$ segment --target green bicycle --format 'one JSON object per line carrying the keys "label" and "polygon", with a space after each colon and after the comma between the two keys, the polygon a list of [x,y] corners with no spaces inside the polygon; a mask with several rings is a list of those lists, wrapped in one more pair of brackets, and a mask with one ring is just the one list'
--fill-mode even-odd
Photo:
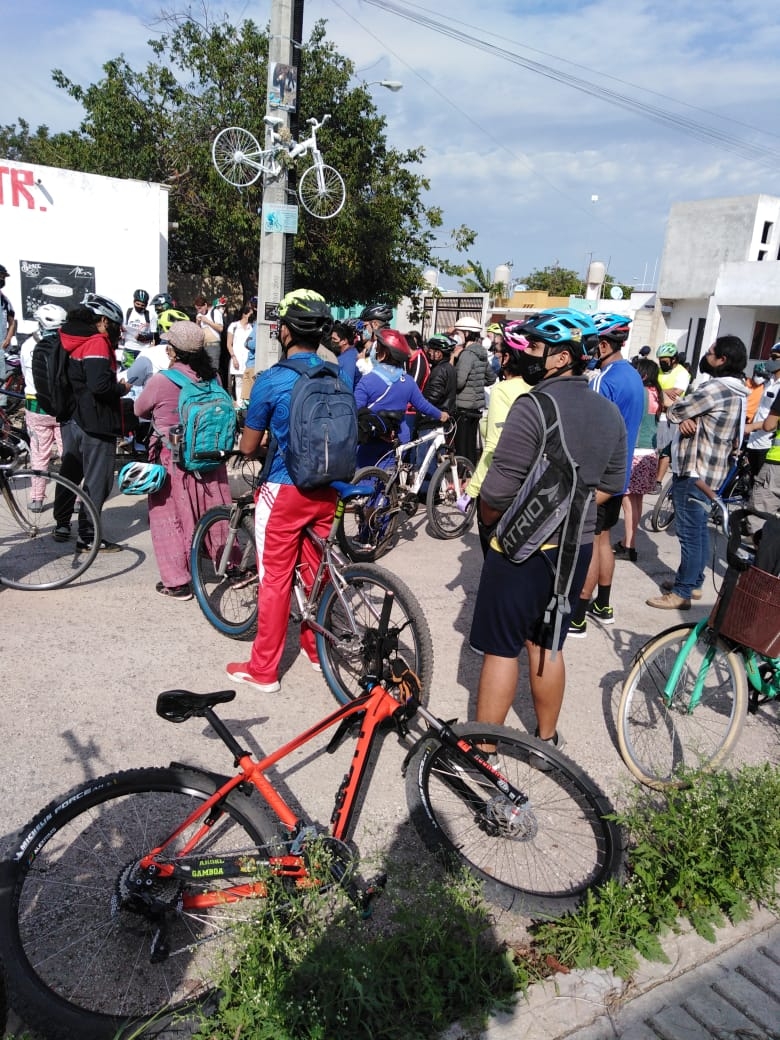
{"label": "green bicycle", "polygon": [[728,570],[719,599],[710,616],[694,624],[677,625],[652,638],[637,654],[624,684],[618,712],[618,742],[622,758],[631,772],[644,784],[661,789],[678,783],[680,769],[720,766],[737,745],[748,712],[755,712],[760,704],[780,696],[780,578],[754,567],[740,543],[741,518],[751,513],[743,509],[733,515],[727,552]]}

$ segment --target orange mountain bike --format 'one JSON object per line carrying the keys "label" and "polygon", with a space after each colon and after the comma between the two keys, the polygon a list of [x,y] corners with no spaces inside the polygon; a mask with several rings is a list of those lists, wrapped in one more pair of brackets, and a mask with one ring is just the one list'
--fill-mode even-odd
{"label": "orange mountain bike", "polygon": [[[562,753],[524,733],[489,724],[448,725],[419,704],[417,679],[397,657],[391,682],[366,676],[363,693],[272,753],[257,760],[240,745],[214,708],[235,698],[233,690],[200,695],[175,689],[158,696],[157,714],[171,723],[203,717],[233,756],[237,771],[229,778],[182,765],[122,772],[92,780],[52,803],[24,828],[0,880],[0,958],[5,961],[12,1005],[30,1026],[42,1028],[47,1036],[91,1040],[125,1037],[153,1018],[157,1026],[205,1000],[214,987],[219,968],[240,956],[240,925],[259,918],[269,886],[343,888],[363,908],[383,886],[383,877],[364,882],[357,874],[357,854],[349,841],[383,728],[394,725],[404,738],[416,713],[426,721],[428,730],[412,744],[405,762],[406,791],[411,817],[426,845],[450,863],[464,865],[483,881],[488,899],[528,914],[558,914],[572,909],[586,891],[619,872],[622,842],[607,800],[590,778]],[[350,734],[356,739],[351,764],[336,793],[330,828],[319,829],[291,808],[270,778],[288,756],[333,728],[327,751],[332,753]],[[327,876],[322,878],[323,843],[327,854]]]}

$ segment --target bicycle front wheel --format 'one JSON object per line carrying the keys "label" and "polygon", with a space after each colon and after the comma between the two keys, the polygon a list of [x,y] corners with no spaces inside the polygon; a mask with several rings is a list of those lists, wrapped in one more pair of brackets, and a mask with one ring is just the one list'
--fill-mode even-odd
{"label": "bicycle front wheel", "polygon": [[464,515],[457,507],[456,502],[473,476],[475,466],[469,459],[459,456],[454,456],[443,461],[435,472],[428,490],[426,502],[428,520],[433,534],[440,539],[451,539],[460,536],[470,529],[474,518],[477,506],[477,500],[473,499]]}
{"label": "bicycle front wheel", "polygon": [[667,529],[671,524],[674,518],[675,512],[672,500],[672,482],[671,479],[664,483],[659,494],[650,520],[651,526],[654,531],[662,531]]}
{"label": "bicycle front wheel", "polygon": [[[58,474],[35,470],[20,470],[3,476],[0,497],[0,583],[17,589],[35,591],[59,589],[78,579],[90,566],[98,553],[101,535],[100,520],[96,507],[79,487]],[[59,512],[77,517],[79,530],[90,532],[90,549],[77,551],[75,539],[67,534],[59,541],[54,536],[58,525],[54,517],[55,498]]]}
{"label": "bicycle front wheel", "polygon": [[204,513],[196,526],[191,551],[191,570],[194,594],[204,615],[211,625],[223,634],[235,639],[251,638],[256,630],[258,603],[258,576],[252,512],[248,509],[242,513],[239,525],[234,529],[230,524],[232,509],[228,506],[217,506]]}
{"label": "bicycle front wheel", "polygon": [[399,519],[397,486],[389,483],[392,473],[380,467],[367,467],[357,471],[352,483],[370,485],[373,489],[369,495],[351,498],[345,505],[344,515],[337,534],[339,545],[347,557],[355,562],[372,562],[390,550]]}
{"label": "bicycle front wheel", "polygon": [[[670,698],[664,692],[668,678],[694,626],[686,624],[667,630],[645,645],[637,654],[624,684],[618,711],[618,740],[621,756],[632,773],[643,783],[658,789],[676,784],[675,774],[682,768],[714,767],[722,763],[736,744],[747,714],[748,694],[744,669],[738,654],[732,651],[708,629],[703,630],[684,662],[679,678]],[[700,678],[701,689],[697,701],[694,689]]]}
{"label": "bicycle front wheel", "polygon": [[246,187],[254,183],[266,169],[267,157],[254,135],[247,130],[237,127],[229,127],[219,132],[212,145],[212,160],[217,173],[230,184],[237,187]]}
{"label": "bicycle front wheel", "polygon": [[[137,1035],[138,1025],[154,1017],[159,1025],[175,1013],[202,1002],[214,986],[224,964],[238,958],[236,929],[250,919],[251,900],[224,903],[217,909],[192,908],[192,897],[237,882],[211,879],[182,881],[160,879],[143,891],[154,906],[147,909],[132,901],[133,869],[140,857],[162,843],[216,790],[218,779],[180,767],[122,772],[90,781],[46,809],[21,832],[20,844],[12,855],[14,876],[1,904],[0,955],[5,963],[11,1002],[26,1022],[51,1037],[96,1040]],[[274,837],[258,801],[234,791],[207,815],[210,826],[197,844],[197,857],[246,852],[250,856]],[[178,836],[167,851],[173,858],[203,821]],[[159,937],[165,942],[166,952],[155,951]]]}
{"label": "bicycle front wheel", "polygon": [[502,907],[528,915],[558,915],[574,910],[586,891],[621,873],[622,842],[619,828],[608,817],[613,811],[608,799],[585,772],[564,755],[529,735],[498,725],[474,722],[454,726],[456,733],[474,745],[496,748],[495,768],[529,799],[523,807],[516,807],[456,749],[446,748],[434,734],[420,743],[406,770],[406,790],[411,818],[426,846],[451,866],[464,866],[483,882],[486,899]]}
{"label": "bicycle front wheel", "polygon": [[320,166],[313,165],[306,170],[301,177],[298,190],[301,204],[311,215],[320,219],[329,219],[336,216],[341,211],[346,198],[345,186],[341,175],[331,166],[324,164]]}
{"label": "bicycle front wheel", "polygon": [[370,564],[347,566],[340,574],[346,585],[340,594],[332,583],[326,587],[319,605],[317,623],[327,631],[316,635],[317,650],[324,677],[331,691],[341,704],[364,693],[359,681],[375,670],[376,642],[378,625],[387,594],[392,592],[393,598],[384,657],[381,663],[381,678],[391,687],[394,662],[399,657],[420,679],[422,703],[427,700],[433,673],[433,647],[431,633],[420,605],[406,584],[385,569]]}

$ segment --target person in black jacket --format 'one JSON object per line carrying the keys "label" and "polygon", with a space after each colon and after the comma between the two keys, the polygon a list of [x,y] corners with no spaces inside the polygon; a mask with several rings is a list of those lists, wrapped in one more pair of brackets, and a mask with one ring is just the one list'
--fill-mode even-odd
{"label": "person in black jacket", "polygon": [[[117,381],[116,348],[119,342],[123,316],[120,306],[108,298],[88,292],[80,306],[71,310],[60,330],[60,339],[68,357],[67,373],[75,399],[75,409],[71,419],[62,424],[63,453],[60,474],[78,485],[83,482],[83,489],[100,514],[113,485],[117,437],[122,434],[120,400],[129,390],[128,384]],[[73,496],[65,495],[58,487],[54,502],[55,540],[67,541],[71,534],[71,517],[74,505]],[[77,549],[82,551],[91,547],[95,534],[86,515],[79,515]],[[99,549],[106,552],[119,551],[120,546],[101,538]]]}
{"label": "person in black jacket", "polygon": [[431,337],[428,341],[425,348],[430,366],[430,374],[423,392],[425,398],[445,412],[453,414],[455,409],[456,387],[456,374],[451,359],[455,343],[447,336],[440,333]]}

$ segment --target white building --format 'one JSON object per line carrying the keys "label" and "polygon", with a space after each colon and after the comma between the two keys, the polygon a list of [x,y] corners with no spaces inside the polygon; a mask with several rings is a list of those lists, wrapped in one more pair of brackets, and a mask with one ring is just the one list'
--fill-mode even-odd
{"label": "white building", "polygon": [[124,310],[131,305],[133,290],[143,287],[152,295],[167,289],[168,241],[168,187],[156,183],[119,179],[0,159],[0,261],[10,272],[4,291],[14,306],[21,335],[38,327],[31,315],[42,302],[56,302],[67,309],[78,304],[84,291],[94,291],[116,300]]}
{"label": "white building", "polygon": [[673,340],[695,368],[701,355],[718,335],[730,333],[739,336],[746,344],[751,361],[768,358],[770,346],[780,339],[780,197],[759,195],[676,203],[669,214],[658,284],[652,345]]}

